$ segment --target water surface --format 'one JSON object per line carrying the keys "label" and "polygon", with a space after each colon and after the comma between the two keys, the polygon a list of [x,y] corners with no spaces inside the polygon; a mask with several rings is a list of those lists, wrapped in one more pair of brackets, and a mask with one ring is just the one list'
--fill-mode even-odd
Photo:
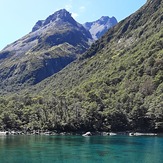
{"label": "water surface", "polygon": [[163,163],[163,137],[149,136],[132,136],[134,137],[126,136],[94,136],[90,137],[74,136],[19,136],[0,136],[0,163],[56,163],[103,163]]}

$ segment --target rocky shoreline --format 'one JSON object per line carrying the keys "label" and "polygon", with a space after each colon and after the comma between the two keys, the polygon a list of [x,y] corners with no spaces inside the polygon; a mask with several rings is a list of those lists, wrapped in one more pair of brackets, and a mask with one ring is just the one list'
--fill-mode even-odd
{"label": "rocky shoreline", "polygon": [[90,136],[113,136],[120,135],[137,136],[152,136],[163,135],[162,133],[150,133],[134,132],[66,132],[50,131],[34,131],[36,130],[28,132],[20,131],[0,131],[0,136],[3,135],[76,135],[87,136],[85,137]]}

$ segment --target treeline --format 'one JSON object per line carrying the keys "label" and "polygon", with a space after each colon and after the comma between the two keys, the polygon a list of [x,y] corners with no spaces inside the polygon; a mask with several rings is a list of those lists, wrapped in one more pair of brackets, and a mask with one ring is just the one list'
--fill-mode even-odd
{"label": "treeline", "polygon": [[[31,95],[17,96],[12,97],[8,98],[0,98],[0,130],[17,130],[24,131],[43,130],[54,131],[54,130],[67,132],[88,131],[128,131],[151,132],[163,132],[163,94],[161,92],[157,92],[157,94],[146,97],[139,92],[135,94],[133,93],[127,93],[117,96],[118,94],[114,93],[117,97],[111,95],[114,90],[110,90],[110,92],[106,92],[109,90],[104,90],[106,91],[100,92],[102,96],[98,96],[97,92],[89,92],[86,96],[80,92],[70,92],[70,94],[66,96],[58,96],[54,94],[49,97],[39,96],[32,97]],[[110,99],[106,100],[105,96],[108,95],[113,97]],[[160,90],[163,90],[163,84]],[[159,96],[158,93],[161,93]]]}

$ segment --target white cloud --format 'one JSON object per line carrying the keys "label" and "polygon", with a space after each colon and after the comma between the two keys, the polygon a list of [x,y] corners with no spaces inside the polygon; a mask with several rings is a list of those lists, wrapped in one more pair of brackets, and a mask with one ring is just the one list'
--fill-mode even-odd
{"label": "white cloud", "polygon": [[80,6],[79,8],[80,12],[84,12],[86,8],[85,6]]}
{"label": "white cloud", "polygon": [[72,12],[72,14],[71,14],[74,19],[78,17],[79,15],[76,13]]}
{"label": "white cloud", "polygon": [[74,0],[69,0],[65,6],[65,9],[69,11],[72,10],[73,6],[72,7],[73,1]]}
{"label": "white cloud", "polygon": [[65,9],[69,11],[72,9],[72,5],[71,4],[67,4],[66,6],[65,4]]}
{"label": "white cloud", "polygon": [[[73,18],[76,19],[78,16],[79,18],[79,12],[80,14],[84,12],[85,12],[86,8],[84,5],[78,6],[75,7],[73,4],[73,0],[68,0],[68,2],[65,6],[65,9],[70,12]],[[74,12],[74,6],[77,10],[78,11],[75,10]]]}

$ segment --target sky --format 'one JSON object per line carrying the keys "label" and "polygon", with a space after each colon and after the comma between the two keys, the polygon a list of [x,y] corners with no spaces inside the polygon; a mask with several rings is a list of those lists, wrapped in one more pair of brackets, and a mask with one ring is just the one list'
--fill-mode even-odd
{"label": "sky", "polygon": [[98,19],[102,16],[107,16],[111,17],[114,16],[118,21],[118,22],[122,20],[136,11],[142,6],[144,5],[147,0],[0,0],[0,23],[1,21],[0,30],[0,51],[7,45],[15,41],[30,32],[32,28],[38,20],[44,20],[50,15],[59,10],[64,8],[71,13],[75,20],[82,24],[88,22],[94,21]]}

